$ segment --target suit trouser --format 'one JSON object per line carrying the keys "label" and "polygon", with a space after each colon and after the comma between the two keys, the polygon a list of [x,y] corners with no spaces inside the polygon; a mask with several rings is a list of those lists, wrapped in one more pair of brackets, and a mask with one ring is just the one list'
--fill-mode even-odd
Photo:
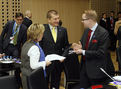
{"label": "suit trouser", "polygon": [[49,84],[50,75],[51,76],[51,80],[50,89],[52,89],[54,86],[55,89],[59,89],[60,82],[61,74],[61,73],[57,71],[57,68],[54,68],[52,72],[50,73],[52,74],[47,74],[47,75],[46,79],[48,84]]}
{"label": "suit trouser", "polygon": [[101,82],[105,80],[105,78],[94,79],[90,79],[87,74],[86,69],[86,61],[84,61],[81,68],[80,73],[80,88],[83,88],[87,89],[87,88],[92,86],[93,85],[99,84]]}
{"label": "suit trouser", "polygon": [[115,35],[114,34],[114,29],[110,29],[109,33],[110,35],[111,43],[110,44],[110,48],[111,50],[115,50],[116,46],[116,40],[117,40]]}
{"label": "suit trouser", "polygon": [[[17,45],[14,46],[13,44],[9,44],[5,50],[5,55],[8,56],[12,56],[14,58],[19,58],[19,53],[17,49]],[[20,74],[21,72],[20,68],[17,68],[15,71],[15,75],[17,80],[18,86],[18,87],[22,86]]]}

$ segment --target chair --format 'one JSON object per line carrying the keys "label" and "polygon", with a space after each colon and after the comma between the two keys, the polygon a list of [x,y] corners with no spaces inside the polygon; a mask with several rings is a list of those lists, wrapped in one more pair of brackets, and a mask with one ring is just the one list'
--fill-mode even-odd
{"label": "chair", "polygon": [[13,75],[9,75],[11,76],[6,76],[0,77],[0,89],[18,89],[16,81],[16,77]]}
{"label": "chair", "polygon": [[66,84],[65,89],[72,89],[70,88],[78,84],[80,80],[79,79],[79,64],[78,55],[74,53],[70,54],[68,54],[65,60],[64,65],[64,70],[66,78]]}
{"label": "chair", "polygon": [[42,67],[39,67],[39,68],[30,73],[31,74],[27,76],[27,79],[28,89],[49,89],[47,84],[46,81],[45,77],[44,76],[44,72]]}
{"label": "chair", "polygon": [[121,74],[121,47],[117,47],[116,50],[117,62],[118,60],[119,66],[119,70],[114,73],[119,74]]}
{"label": "chair", "polygon": [[111,58],[110,51],[107,51],[107,72],[110,76],[114,76],[115,72],[114,66]]}

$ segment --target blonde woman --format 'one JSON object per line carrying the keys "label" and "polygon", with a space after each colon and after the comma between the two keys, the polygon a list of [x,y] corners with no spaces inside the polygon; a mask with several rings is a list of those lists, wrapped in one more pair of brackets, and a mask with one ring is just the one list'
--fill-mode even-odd
{"label": "blonde woman", "polygon": [[34,23],[31,25],[30,26],[27,31],[27,41],[24,45],[22,49],[22,54],[21,52],[22,56],[21,62],[22,66],[22,79],[23,89],[28,89],[27,85],[26,76],[30,74],[34,69],[36,69],[41,66],[43,67],[45,76],[46,76],[45,70],[45,66],[47,66],[51,64],[52,63],[48,60],[49,61],[45,61],[45,56],[43,51],[39,45],[38,42],[41,41],[42,37],[43,37],[43,33],[45,29],[43,25],[38,23]]}

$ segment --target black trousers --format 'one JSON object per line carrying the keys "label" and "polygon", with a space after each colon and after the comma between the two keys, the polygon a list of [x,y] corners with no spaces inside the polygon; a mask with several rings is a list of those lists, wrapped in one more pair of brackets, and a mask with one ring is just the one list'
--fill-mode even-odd
{"label": "black trousers", "polygon": [[[5,50],[5,56],[12,56],[12,58],[19,58],[19,54],[20,55],[17,49],[17,45],[9,44]],[[18,87],[22,86],[22,84],[20,75],[21,71],[20,68],[18,68],[15,70],[15,74],[18,85]]]}
{"label": "black trousers", "polygon": [[96,85],[106,80],[105,79],[105,78],[94,79],[90,79],[87,74],[86,69],[86,61],[84,61],[81,68],[80,75],[80,88],[85,88],[86,89],[92,86],[92,85]]}
{"label": "black trousers", "polygon": [[51,76],[51,80],[50,89],[53,89],[54,86],[55,89],[59,89],[60,81],[61,75],[60,71],[59,73],[55,67],[52,72],[50,73],[52,74],[47,74],[46,81],[47,79],[47,83],[49,86],[49,80]]}

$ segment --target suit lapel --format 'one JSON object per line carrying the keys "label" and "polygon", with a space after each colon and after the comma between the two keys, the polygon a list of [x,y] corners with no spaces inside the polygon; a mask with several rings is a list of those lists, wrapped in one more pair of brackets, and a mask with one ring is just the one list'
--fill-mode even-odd
{"label": "suit lapel", "polygon": [[54,43],[54,41],[50,28],[48,24],[45,26],[45,29],[47,30],[45,30],[50,39],[53,40]]}
{"label": "suit lapel", "polygon": [[57,42],[61,34],[61,29],[58,25],[57,28],[57,38],[56,42]]}
{"label": "suit lapel", "polygon": [[92,39],[91,37],[88,47],[88,50],[92,44],[92,41],[97,37],[98,29],[97,31],[98,27],[98,25],[93,35],[92,34]]}

